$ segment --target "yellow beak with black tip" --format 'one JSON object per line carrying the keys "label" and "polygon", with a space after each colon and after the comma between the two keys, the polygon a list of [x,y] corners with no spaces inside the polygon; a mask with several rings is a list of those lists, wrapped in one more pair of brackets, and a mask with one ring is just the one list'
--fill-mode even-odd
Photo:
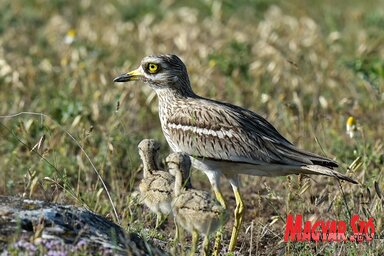
{"label": "yellow beak with black tip", "polygon": [[125,82],[138,80],[143,77],[143,75],[139,69],[137,69],[135,70],[125,74],[123,74],[115,78],[114,78],[113,82]]}

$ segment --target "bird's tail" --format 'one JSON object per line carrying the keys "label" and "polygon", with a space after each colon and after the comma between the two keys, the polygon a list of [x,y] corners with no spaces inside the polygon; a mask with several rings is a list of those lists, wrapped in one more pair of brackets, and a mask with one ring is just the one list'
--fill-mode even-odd
{"label": "bird's tail", "polygon": [[358,184],[358,182],[349,177],[334,170],[333,169],[317,165],[307,165],[305,166],[301,166],[302,173],[308,174],[327,175],[325,176],[335,177],[352,183],[357,184]]}

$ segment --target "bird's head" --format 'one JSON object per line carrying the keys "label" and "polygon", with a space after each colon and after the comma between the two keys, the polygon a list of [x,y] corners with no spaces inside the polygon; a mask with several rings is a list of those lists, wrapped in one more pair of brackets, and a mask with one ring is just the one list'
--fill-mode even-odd
{"label": "bird's head", "polygon": [[153,139],[143,139],[138,145],[139,154],[144,164],[149,164],[153,168],[157,169],[157,163],[158,157],[160,150],[160,143],[157,141]]}
{"label": "bird's head", "polygon": [[176,176],[181,174],[182,180],[184,182],[189,182],[190,173],[191,163],[190,157],[187,154],[183,153],[171,153],[171,154],[167,156],[166,161],[168,168],[169,173],[173,176]]}
{"label": "bird's head", "polygon": [[189,80],[187,70],[184,64],[178,56],[171,54],[165,54],[167,55],[148,56],[143,58],[140,65],[137,69],[127,73],[121,75],[117,77],[112,81],[117,82],[126,82],[130,81],[141,80],[150,85],[153,89],[157,90],[166,89],[171,89],[182,92],[187,92],[192,91]]}

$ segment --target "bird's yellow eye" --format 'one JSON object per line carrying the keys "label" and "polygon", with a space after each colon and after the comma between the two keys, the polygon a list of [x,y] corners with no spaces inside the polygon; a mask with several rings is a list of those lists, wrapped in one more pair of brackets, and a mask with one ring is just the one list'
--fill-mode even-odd
{"label": "bird's yellow eye", "polygon": [[149,63],[147,67],[147,68],[149,72],[150,73],[152,74],[157,73],[159,68],[157,64],[153,63]]}

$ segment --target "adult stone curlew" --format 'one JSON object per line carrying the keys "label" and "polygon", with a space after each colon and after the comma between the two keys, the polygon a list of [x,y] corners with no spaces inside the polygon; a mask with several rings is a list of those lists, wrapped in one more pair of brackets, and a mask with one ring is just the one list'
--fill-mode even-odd
{"label": "adult stone curlew", "polygon": [[225,201],[220,190],[220,178],[223,174],[229,180],[234,192],[236,203],[234,224],[229,247],[229,252],[234,250],[242,220],[244,205],[239,189],[239,174],[262,176],[281,176],[291,174],[317,174],[330,176],[356,183],[354,180],[334,170],[339,166],[335,161],[297,148],[280,134],[269,122],[259,115],[246,109],[234,105],[200,97],[194,93],[191,87],[186,67],[177,55],[166,55],[148,56],[143,59],[137,70],[115,77],[114,82],[124,82],[140,80],[147,84],[154,89],[159,99],[159,114],[163,133],[169,145],[174,152],[184,152],[191,156],[192,163],[194,167],[203,171],[208,177],[218,200],[226,208]]}

